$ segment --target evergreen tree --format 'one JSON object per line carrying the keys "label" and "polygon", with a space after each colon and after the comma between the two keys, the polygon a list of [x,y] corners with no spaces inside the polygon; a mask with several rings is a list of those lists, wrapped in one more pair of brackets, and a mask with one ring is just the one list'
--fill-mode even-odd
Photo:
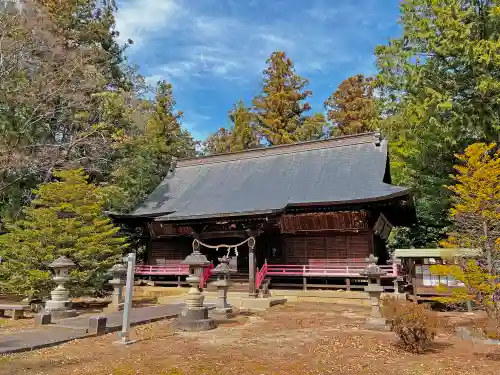
{"label": "evergreen tree", "polygon": [[477,141],[498,141],[500,126],[500,105],[497,99],[500,93],[500,60],[497,53],[500,25],[498,14],[498,2],[490,0],[407,0],[402,3],[400,21],[403,27],[403,35],[376,49],[377,63],[380,70],[377,79],[385,106],[384,111],[386,116],[385,127],[393,141],[392,154],[396,162],[398,183],[413,187],[416,193],[418,224],[399,237],[404,246],[435,246],[445,232],[449,222],[445,214],[449,205],[449,192],[443,187],[449,184],[455,154]]}
{"label": "evergreen tree", "polygon": [[253,99],[253,111],[256,117],[257,130],[264,140],[270,145],[276,145],[298,142],[297,134],[301,133],[300,129],[304,121],[305,116],[304,113],[311,109],[309,103],[304,102],[312,93],[304,88],[308,85],[308,81],[295,73],[294,65],[291,59],[283,52],[274,52],[267,61],[268,66],[264,73],[262,93]]}
{"label": "evergreen tree", "polygon": [[205,154],[215,154],[242,151],[254,148],[260,147],[260,143],[255,129],[254,116],[242,101],[238,101],[229,112],[229,119],[231,123],[228,129],[223,127],[213,134],[208,137],[203,144]]}
{"label": "evergreen tree", "polygon": [[208,137],[203,143],[203,154],[206,155],[220,154],[227,153],[231,152],[232,140],[232,134],[228,128],[221,127],[218,131]]}
{"label": "evergreen tree", "polygon": [[294,135],[297,141],[309,141],[318,140],[324,138],[329,135],[330,131],[330,126],[323,113],[315,113],[312,115],[304,118],[302,125],[297,130]]}
{"label": "evergreen tree", "polygon": [[[121,116],[129,110],[130,114],[126,121],[130,121],[130,127],[118,134],[115,138],[117,151],[116,160],[111,177],[111,181],[117,188],[112,206],[115,211],[129,211],[138,203],[144,200],[147,196],[162,180],[166,176],[174,158],[192,157],[196,155],[196,144],[190,133],[181,127],[182,112],[175,110],[175,101],[172,90],[172,86],[164,81],[160,81],[157,85],[155,100],[153,102],[143,101],[136,107],[128,107],[121,96],[115,94],[110,97],[112,108],[118,108],[118,115]],[[107,119],[113,123],[117,123],[115,116],[115,120]]]}
{"label": "evergreen tree", "polygon": [[123,69],[124,57],[123,53],[128,44],[132,44],[131,40],[124,46],[118,45],[116,38],[119,34],[115,27],[115,19],[114,15],[117,10],[116,0],[31,0],[47,12],[51,20],[58,29],[58,34],[66,40],[66,48],[77,49],[83,46],[92,47],[97,52],[92,62],[98,66],[99,71],[103,74],[111,85],[122,88],[131,89],[131,77],[127,76],[128,71]]}
{"label": "evergreen tree", "polygon": [[238,101],[229,113],[229,118],[231,122],[231,142],[230,151],[233,152],[256,148],[260,146],[259,140],[255,130],[254,121],[254,117],[249,108],[246,107],[242,101]]}
{"label": "evergreen tree", "polygon": [[357,134],[371,131],[375,128],[374,123],[377,119],[378,115],[376,102],[373,93],[373,79],[365,77],[361,74],[357,74],[344,80],[337,89],[325,102],[325,107],[328,112],[328,119],[333,125],[332,130],[334,134],[342,135]]}
{"label": "evergreen tree", "polygon": [[113,226],[108,218],[102,215],[102,211],[106,198],[106,190],[88,183],[87,177],[82,170],[68,170],[52,173],[59,180],[42,184],[36,192],[38,198],[23,210],[24,219],[6,223],[7,233],[0,235],[0,255],[3,261],[0,270],[0,289],[2,293],[11,293],[23,296],[46,295],[52,287],[51,272],[48,266],[53,260],[63,255],[73,260],[77,266],[71,274],[70,288],[73,295],[88,294],[101,294],[106,280],[106,273],[111,266],[120,259],[125,246],[125,239],[116,235],[120,229]]}

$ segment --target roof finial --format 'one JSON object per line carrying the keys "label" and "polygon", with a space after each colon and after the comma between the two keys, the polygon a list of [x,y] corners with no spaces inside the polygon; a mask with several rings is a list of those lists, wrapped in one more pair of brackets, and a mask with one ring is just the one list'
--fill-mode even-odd
{"label": "roof finial", "polygon": [[381,131],[378,127],[374,132],[373,141],[375,145],[376,146],[380,146],[382,138]]}

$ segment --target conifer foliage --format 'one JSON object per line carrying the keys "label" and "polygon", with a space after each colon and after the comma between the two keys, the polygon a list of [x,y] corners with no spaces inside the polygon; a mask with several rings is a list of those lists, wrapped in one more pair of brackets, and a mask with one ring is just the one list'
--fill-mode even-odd
{"label": "conifer foliage", "polygon": [[375,122],[378,118],[377,107],[373,92],[373,79],[360,74],[345,79],[339,86],[337,90],[325,101],[325,107],[328,112],[328,119],[332,122],[333,128],[332,127],[333,134],[345,135],[362,133],[372,131],[375,127]]}
{"label": "conifer foliage", "polygon": [[87,294],[101,294],[106,278],[106,273],[111,266],[120,259],[125,245],[125,238],[118,236],[119,231],[101,211],[107,198],[106,190],[89,183],[83,169],[54,172],[58,180],[40,185],[39,189],[34,191],[38,198],[22,211],[25,219],[6,223],[7,233],[0,235],[0,255],[3,259],[0,269],[0,292],[16,294],[23,296],[46,295],[52,286],[50,270],[48,266],[53,260],[63,255],[73,260],[77,267],[71,274],[70,287],[73,295]]}
{"label": "conifer foliage", "polygon": [[305,119],[305,113],[311,109],[310,104],[304,101],[312,95],[311,91],[305,89],[308,84],[308,80],[298,75],[295,71],[294,65],[291,59],[283,52],[274,52],[267,61],[268,67],[264,70],[263,89],[262,93],[255,97],[253,101],[253,110],[255,114],[257,123],[257,129],[259,133],[269,145],[275,145],[293,143],[300,141],[301,128]]}

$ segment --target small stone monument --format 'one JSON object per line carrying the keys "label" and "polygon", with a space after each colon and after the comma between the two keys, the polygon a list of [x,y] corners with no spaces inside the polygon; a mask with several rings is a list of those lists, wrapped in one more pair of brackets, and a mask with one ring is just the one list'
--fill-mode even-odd
{"label": "small stone monument", "polygon": [[48,266],[54,270],[53,281],[58,285],[51,293],[51,299],[46,302],[44,310],[47,313],[51,314],[52,318],[57,319],[61,319],[69,317],[73,317],[77,315],[76,310],[70,308],[69,292],[64,285],[69,279],[69,272],[71,268],[75,267],[75,265],[71,260],[64,256],[61,256],[55,260]]}
{"label": "small stone monument", "polygon": [[123,309],[123,288],[125,287],[127,270],[123,264],[117,263],[108,271],[112,275],[112,279],[108,282],[113,286],[113,292],[111,296],[111,303],[105,308],[106,312],[110,312],[119,311]]}
{"label": "small stone monument", "polygon": [[371,314],[366,321],[366,327],[369,329],[384,330],[388,329],[385,319],[381,316],[380,307],[381,293],[383,292],[383,288],[381,284],[381,277],[388,274],[377,265],[378,258],[371,254],[367,259],[366,257],[367,266],[360,274],[368,279],[368,284],[365,288],[365,291],[369,294],[371,306]]}
{"label": "small stone monument", "polygon": [[225,319],[229,318],[232,312],[232,307],[228,304],[227,300],[227,296],[228,288],[232,285],[232,281],[230,279],[231,268],[229,264],[230,260],[228,257],[224,256],[218,259],[220,263],[211,271],[218,276],[218,280],[211,284],[217,287],[218,293],[217,301],[215,310],[212,312],[212,316],[216,318]]}
{"label": "small stone monument", "polygon": [[203,273],[204,268],[210,264],[205,255],[199,253],[199,243],[195,241],[193,244],[193,252],[181,263],[188,265],[190,270],[190,274],[186,279],[191,287],[187,295],[186,302],[186,306],[181,313],[181,315],[176,319],[175,324],[176,328],[183,331],[203,331],[213,329],[216,325],[214,320],[208,317],[208,308],[203,305],[204,297],[199,286]]}

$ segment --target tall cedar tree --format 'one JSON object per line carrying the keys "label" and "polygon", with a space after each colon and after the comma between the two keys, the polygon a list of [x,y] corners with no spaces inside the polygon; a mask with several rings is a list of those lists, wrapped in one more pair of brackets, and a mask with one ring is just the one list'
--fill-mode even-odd
{"label": "tall cedar tree", "polygon": [[242,101],[238,101],[233,107],[229,113],[229,118],[232,124],[231,131],[232,138],[231,151],[233,152],[246,150],[259,147],[260,143],[254,127],[254,116],[248,107],[246,107]]}
{"label": "tall cedar tree", "polygon": [[450,224],[446,216],[450,193],[444,186],[449,184],[454,162],[454,155],[473,143],[498,141],[500,126],[500,103],[497,99],[500,94],[500,60],[497,53],[500,29],[498,0],[406,0],[401,5],[399,18],[404,31],[401,36],[376,49],[378,72],[377,83],[381,90],[386,120],[385,127],[392,140],[395,182],[414,188],[416,192],[417,224],[408,230],[399,230],[395,246],[413,246],[418,247],[435,246],[446,232],[446,227]]}
{"label": "tall cedar tree", "polygon": [[263,92],[253,99],[253,112],[255,113],[257,125],[257,130],[264,140],[270,145],[275,145],[293,143],[300,140],[300,129],[304,121],[304,113],[310,110],[310,104],[304,101],[311,95],[311,91],[305,90],[308,81],[295,73],[294,65],[291,59],[283,52],[274,52],[267,61],[268,67],[264,71],[263,88]]}
{"label": "tall cedar tree", "polygon": [[205,153],[212,154],[235,152],[260,147],[260,143],[254,125],[254,116],[241,100],[237,102],[229,112],[229,119],[231,123],[230,128],[221,128],[215,133],[208,137],[203,146]]}
{"label": "tall cedar tree", "polygon": [[47,265],[60,256],[66,256],[75,262],[76,268],[71,274],[70,288],[72,295],[89,294],[101,294],[107,280],[106,273],[113,264],[120,259],[125,243],[125,239],[117,235],[119,230],[102,213],[107,191],[89,183],[83,170],[70,170],[53,173],[60,180],[42,184],[36,192],[38,199],[32,201],[30,205],[24,208],[24,219],[6,223],[7,233],[0,236],[0,254],[3,260],[0,270],[0,292],[11,293],[23,296],[38,295],[46,295],[53,286],[51,280],[51,271]]}
{"label": "tall cedar tree", "polygon": [[126,45],[122,46],[117,43],[116,38],[120,34],[115,28],[115,19],[114,15],[117,10],[116,0],[31,0],[41,5],[48,13],[52,22],[57,26],[58,32],[67,42],[67,47],[76,49],[85,46],[99,46],[99,52],[92,61],[98,67],[99,71],[107,78],[108,83],[116,87],[130,89],[131,82],[122,64],[124,60],[123,50],[133,42],[129,39]]}
{"label": "tall cedar tree", "polygon": [[342,82],[337,89],[325,102],[325,107],[328,114],[328,118],[333,126],[332,131],[334,135],[342,135],[357,134],[370,131],[375,128],[374,123],[377,119],[377,107],[373,92],[373,78],[363,76],[362,73],[354,76],[349,77]]}
{"label": "tall cedar tree", "polygon": [[499,262],[500,258],[500,151],[496,144],[475,143],[468,147],[464,153],[457,155],[457,160],[461,163],[455,167],[454,184],[448,187],[453,192],[452,199],[452,206],[449,212],[452,225],[448,238],[440,243],[447,248],[472,248],[480,250],[480,255],[473,260],[453,263],[431,267],[431,272],[444,276],[451,275],[457,280],[463,283],[463,287],[453,288],[451,296],[444,299],[444,302],[462,302],[466,300],[471,300],[484,308],[490,319],[489,330],[496,338],[500,338],[500,306],[497,301],[500,294],[500,286],[498,279],[500,272]]}

